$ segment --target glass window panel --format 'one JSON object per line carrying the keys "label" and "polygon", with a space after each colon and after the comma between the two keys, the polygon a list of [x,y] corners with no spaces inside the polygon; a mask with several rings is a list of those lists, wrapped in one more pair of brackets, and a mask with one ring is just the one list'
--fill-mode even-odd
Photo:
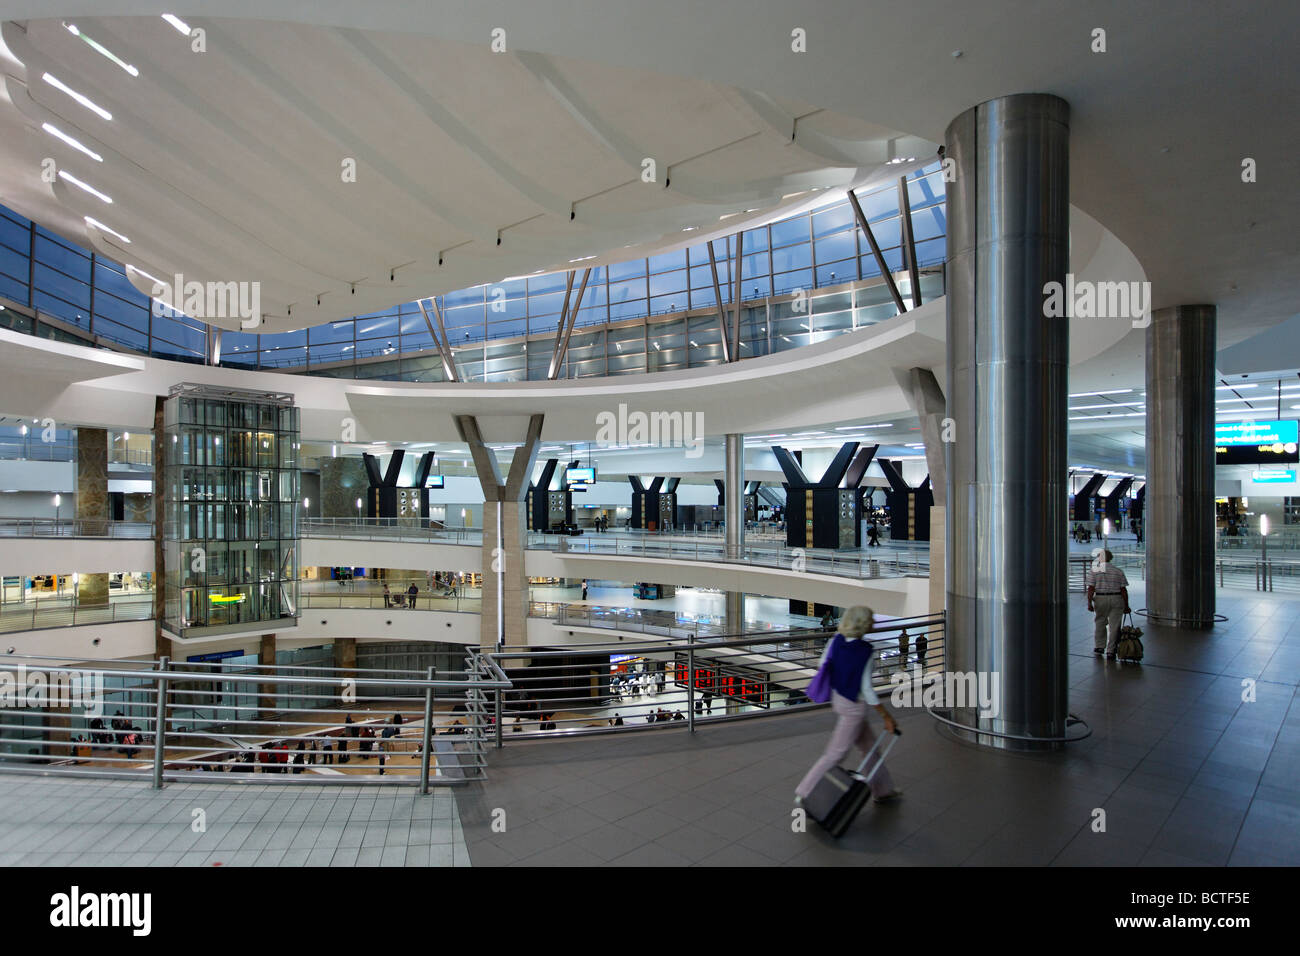
{"label": "glass window panel", "polygon": [[55,267],[74,278],[88,282],[90,278],[90,256],[83,251],[76,250],[63,240],[57,238],[47,231],[37,226],[34,247],[34,256],[38,261]]}
{"label": "glass window panel", "polygon": [[771,254],[774,271],[778,273],[799,269],[811,269],[812,261],[811,244],[802,244],[772,250]]}
{"label": "glass window panel", "polygon": [[811,238],[808,216],[805,215],[770,224],[772,248],[803,242],[809,242]]}
{"label": "glass window panel", "polygon": [[941,235],[937,238],[917,243],[916,253],[919,264],[927,266],[941,264],[946,260],[946,236]]}
{"label": "glass window panel", "polygon": [[441,298],[440,307],[446,311],[469,305],[480,304],[484,301],[484,286],[477,286],[472,288],[448,293]]}
{"label": "glass window panel", "polygon": [[0,244],[18,251],[25,256],[30,253],[31,241],[31,234],[28,226],[17,222],[4,215],[0,215]]}
{"label": "glass window panel", "polygon": [[60,271],[37,262],[33,271],[33,280],[36,288],[60,298],[67,302],[80,307],[84,312],[89,308],[90,294],[90,286],[87,282],[78,280],[66,275]]}
{"label": "glass window panel", "polygon": [[781,295],[790,293],[797,289],[809,290],[812,286],[812,273],[810,269],[803,269],[779,274],[774,277],[774,295]]}
{"label": "glass window panel", "polygon": [[0,244],[0,271],[14,278],[21,278],[25,283],[28,277],[30,268],[30,259],[26,254],[15,251]]}
{"label": "glass window panel", "polygon": [[353,341],[355,324],[354,320],[349,319],[343,321],[328,323],[308,329],[309,345],[315,345],[329,343],[349,343]]}
{"label": "glass window panel", "polygon": [[0,295],[13,301],[25,305],[29,303],[29,288],[25,280],[21,281],[0,273]]}
{"label": "glass window panel", "polygon": [[651,276],[649,282],[650,296],[656,296],[685,291],[687,283],[687,273],[684,269]]}
{"label": "glass window panel", "polygon": [[815,253],[818,264],[827,263],[852,257],[858,254],[856,239],[856,230],[852,231],[843,231],[817,240],[815,244]]}
{"label": "glass window panel", "polygon": [[261,353],[261,363],[262,367],[281,368],[307,364],[307,349],[303,347],[288,347],[286,348],[274,348],[270,350],[263,349]]}
{"label": "glass window panel", "polygon": [[88,327],[87,310],[83,307],[72,304],[41,291],[38,283],[32,295],[32,304],[35,308],[62,319],[70,324]]}
{"label": "glass window panel", "polygon": [[122,325],[97,316],[94,325],[94,334],[126,346],[144,351],[148,351],[148,333],[134,326]]}
{"label": "glass window panel", "polygon": [[674,270],[685,269],[687,265],[687,252],[684,248],[676,251],[650,257],[648,261],[649,273],[654,274]]}
{"label": "glass window panel", "polygon": [[644,259],[634,259],[624,262],[606,266],[608,277],[611,283],[622,280],[630,279],[646,275],[646,263]]}
{"label": "glass window panel", "polygon": [[536,276],[527,277],[527,290],[530,298],[550,292],[563,291],[567,282],[566,273],[559,272]]}

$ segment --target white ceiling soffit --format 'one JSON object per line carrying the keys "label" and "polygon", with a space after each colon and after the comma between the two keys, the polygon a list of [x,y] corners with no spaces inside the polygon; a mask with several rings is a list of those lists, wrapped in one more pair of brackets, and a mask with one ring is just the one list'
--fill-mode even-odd
{"label": "white ceiling soffit", "polygon": [[[134,77],[53,18],[3,24],[3,41],[22,66],[9,65],[0,110],[0,202],[140,270],[129,277],[147,295],[179,273],[186,282],[257,283],[264,333],[304,328],[515,275],[603,264],[683,246],[821,198],[812,192],[887,181],[934,158],[937,146],[916,137],[790,100],[700,80],[436,38],[260,20],[190,18],[206,31],[204,53],[160,17],[76,18],[76,29],[139,71]],[[42,182],[41,161],[47,158],[112,199],[112,205],[63,181]],[[42,78],[47,72],[112,115],[110,121]],[[47,122],[77,140],[100,160],[41,130]],[[222,328],[239,329],[242,316],[197,315]],[[181,307],[169,290],[159,298]]]}

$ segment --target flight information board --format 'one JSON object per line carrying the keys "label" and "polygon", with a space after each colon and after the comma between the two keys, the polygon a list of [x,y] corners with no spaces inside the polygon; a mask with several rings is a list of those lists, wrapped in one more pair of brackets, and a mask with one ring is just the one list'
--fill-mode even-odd
{"label": "flight information board", "polygon": [[1275,421],[1238,422],[1218,424],[1215,428],[1216,465],[1246,464],[1279,464],[1300,462],[1300,447],[1298,443],[1300,428],[1295,420]]}

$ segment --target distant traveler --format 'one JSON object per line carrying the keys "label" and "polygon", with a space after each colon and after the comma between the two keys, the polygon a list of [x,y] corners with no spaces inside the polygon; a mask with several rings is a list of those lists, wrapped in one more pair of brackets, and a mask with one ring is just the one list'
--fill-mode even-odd
{"label": "distant traveler", "polygon": [[1127,589],[1128,583],[1125,574],[1113,564],[1113,553],[1107,549],[1101,552],[1102,561],[1100,570],[1089,569],[1085,574],[1086,593],[1088,610],[1095,612],[1094,640],[1094,655],[1104,655],[1107,660],[1115,660],[1119,631],[1124,614],[1131,613]]}
{"label": "distant traveler", "polygon": [[[869,608],[858,606],[846,610],[841,620],[838,632],[827,644],[820,663],[829,665],[832,689],[831,704],[837,720],[824,752],[796,788],[796,804],[800,804],[831,767],[835,767],[854,745],[865,754],[874,744],[876,735],[866,717],[867,706],[872,706],[881,714],[886,732],[893,733],[897,727],[894,718],[872,688],[874,646],[862,636],[872,628],[873,614]],[[870,779],[870,788],[877,802],[889,802],[901,795],[894,785],[887,768],[882,764]],[[869,773],[880,760],[877,756],[863,771]]]}
{"label": "distant traveler", "polygon": [[875,521],[873,520],[870,524],[868,530],[868,537],[869,539],[868,546],[873,547],[879,547],[879,532]]}
{"label": "distant traveler", "polygon": [[915,644],[918,665],[924,670],[926,656],[928,649],[928,639],[924,633],[917,637]]}
{"label": "distant traveler", "polygon": [[582,590],[582,600],[588,600],[588,583],[587,579],[583,579],[581,584]]}
{"label": "distant traveler", "polygon": [[392,596],[389,587],[386,582],[382,585],[383,591],[384,607],[388,608],[392,606]]}
{"label": "distant traveler", "polygon": [[413,581],[408,588],[408,604],[410,609],[416,609],[416,601],[419,591],[418,587]]}
{"label": "distant traveler", "polygon": [[898,668],[905,668],[908,659],[910,648],[910,638],[905,627],[898,638],[899,654]]}
{"label": "distant traveler", "polygon": [[822,616],[820,622],[820,627],[824,630],[831,630],[834,626],[834,618],[832,612],[828,609]]}

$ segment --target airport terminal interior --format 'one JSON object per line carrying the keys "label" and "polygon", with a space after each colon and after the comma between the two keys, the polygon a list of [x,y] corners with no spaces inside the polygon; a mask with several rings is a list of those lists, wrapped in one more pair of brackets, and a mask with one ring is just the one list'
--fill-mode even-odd
{"label": "airport terminal interior", "polygon": [[[1294,239],[1300,136],[1279,97],[1295,89],[1300,7],[1267,1],[1196,18],[1157,3],[637,3],[615,0],[581,16],[567,5],[235,0],[220,5],[5,0],[0,21],[0,864],[19,866],[932,866],[1295,867],[1300,861],[1300,255]],[[842,778],[861,804],[822,812],[824,788]]]}

